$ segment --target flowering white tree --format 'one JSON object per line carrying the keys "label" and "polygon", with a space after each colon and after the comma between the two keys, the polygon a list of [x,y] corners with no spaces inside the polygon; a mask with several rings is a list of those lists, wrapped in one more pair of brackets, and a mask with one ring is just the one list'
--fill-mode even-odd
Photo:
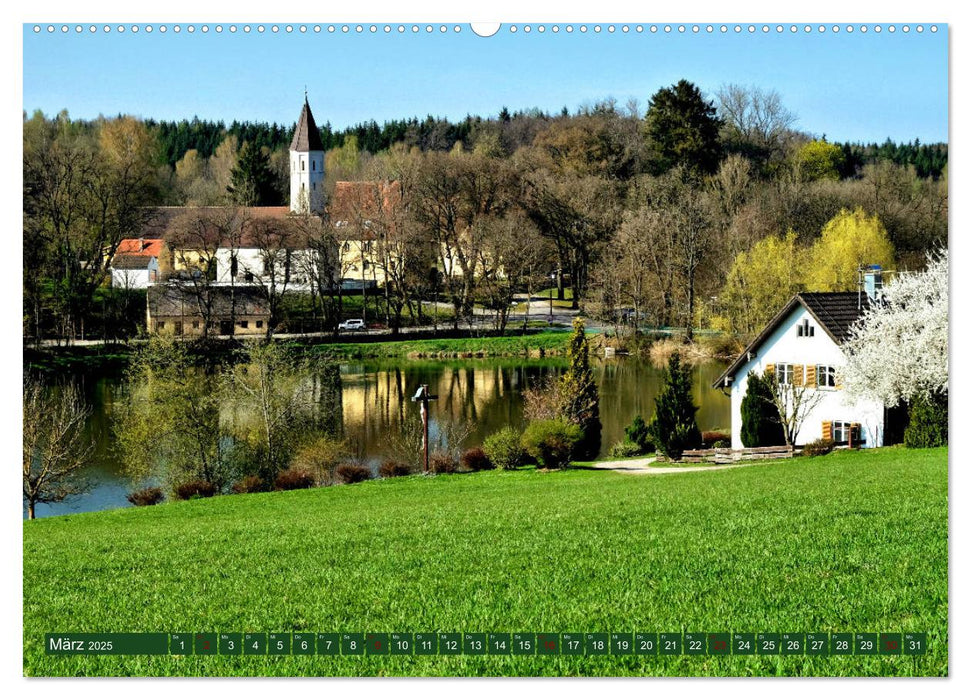
{"label": "flowering white tree", "polygon": [[852,396],[882,400],[887,406],[895,406],[901,402],[946,392],[948,383],[948,250],[942,249],[928,255],[928,264],[923,272],[901,273],[885,287],[882,303],[872,304],[853,328],[845,347],[848,358],[844,378],[847,392]]}

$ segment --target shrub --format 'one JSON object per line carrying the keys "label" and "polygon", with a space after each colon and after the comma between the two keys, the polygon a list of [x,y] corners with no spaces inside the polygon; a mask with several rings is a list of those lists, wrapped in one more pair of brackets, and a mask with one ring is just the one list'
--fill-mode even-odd
{"label": "shrub", "polygon": [[335,470],[336,477],[339,483],[350,484],[362,482],[371,479],[372,475],[369,468],[361,464],[353,463],[342,463]]}
{"label": "shrub", "polygon": [[495,466],[481,447],[474,447],[465,451],[460,458],[460,462],[463,468],[472,471],[477,471],[493,469]]}
{"label": "shrub", "polygon": [[802,449],[802,455],[812,457],[825,455],[831,452],[835,446],[835,441],[825,438],[820,438],[804,445]]}
{"label": "shrub", "polygon": [[698,428],[695,416],[697,409],[692,400],[692,380],[688,368],[681,363],[680,355],[676,352],[671,355],[667,369],[663,372],[664,385],[655,400],[656,407],[654,417],[649,428],[658,450],[671,460],[679,460],[684,450],[698,448],[701,443],[701,434]]}
{"label": "shrub", "polygon": [[915,399],[910,406],[910,416],[908,424],[904,432],[904,445],[909,448],[921,448],[943,446],[948,444],[948,405],[947,394],[943,393],[926,398]]}
{"label": "shrub", "polygon": [[175,496],[178,500],[187,500],[197,498],[206,498],[214,496],[218,490],[215,484],[204,480],[193,480],[175,486],[174,490]]}
{"label": "shrub", "polygon": [[773,381],[772,377],[765,377],[752,372],[748,377],[746,392],[741,404],[741,442],[746,447],[778,446],[786,444],[784,433],[778,411],[773,399],[772,390],[769,382]]}
{"label": "shrub", "polygon": [[274,484],[276,490],[282,491],[304,489],[313,487],[315,483],[315,477],[310,471],[299,468],[292,467],[279,473],[276,478]]}
{"label": "shrub", "polygon": [[715,447],[715,443],[727,441],[730,443],[731,437],[728,433],[721,431],[704,431],[702,434],[702,445]]}
{"label": "shrub", "polygon": [[256,475],[249,475],[242,478],[231,487],[234,494],[255,493],[261,492],[265,490],[264,483],[260,477]]}
{"label": "shrub", "polygon": [[383,478],[388,478],[406,476],[412,474],[412,469],[410,465],[401,461],[393,459],[387,459],[379,466],[379,475]]}
{"label": "shrub", "polygon": [[523,465],[527,456],[521,444],[522,433],[511,427],[505,427],[485,439],[484,450],[487,456],[496,467],[507,470],[511,470]]}
{"label": "shrub", "polygon": [[548,469],[558,469],[568,465],[578,444],[584,437],[583,430],[577,425],[561,419],[531,422],[527,427],[522,436],[522,446],[530,456],[534,458],[539,466]]}
{"label": "shrub", "polygon": [[347,446],[343,441],[328,437],[320,437],[304,445],[297,450],[290,462],[290,468],[310,472],[317,483],[324,484],[333,482],[336,468],[349,456]]}
{"label": "shrub", "polygon": [[638,448],[641,454],[647,454],[655,451],[655,446],[651,438],[649,428],[639,413],[634,418],[630,424],[625,428],[626,442],[635,444]]}
{"label": "shrub", "polygon": [[126,498],[132,504],[136,506],[145,506],[156,505],[164,500],[164,493],[162,489],[157,487],[149,487],[137,490],[127,494]]}
{"label": "shrub", "polygon": [[432,473],[437,474],[451,474],[457,471],[458,465],[453,455],[443,451],[435,451],[430,455],[429,462],[429,468]]}
{"label": "shrub", "polygon": [[635,443],[629,440],[624,440],[614,444],[609,451],[609,456],[612,458],[624,458],[636,456],[642,454],[641,448]]}
{"label": "shrub", "polygon": [[820,456],[828,454],[835,448],[836,444],[833,440],[826,438],[819,438],[804,445],[802,453],[805,456]]}
{"label": "shrub", "polygon": [[721,439],[716,441],[712,445],[712,447],[718,449],[731,449],[731,439]]}

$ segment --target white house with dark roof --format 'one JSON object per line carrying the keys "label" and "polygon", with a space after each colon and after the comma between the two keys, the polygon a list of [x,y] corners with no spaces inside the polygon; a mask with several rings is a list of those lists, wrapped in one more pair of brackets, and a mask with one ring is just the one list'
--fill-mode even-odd
{"label": "white house with dark roof", "polygon": [[[823,437],[839,443],[863,447],[876,447],[884,445],[886,413],[883,402],[849,398],[842,384],[842,371],[847,360],[842,345],[848,338],[850,330],[871,301],[867,293],[849,292],[824,293],[804,292],[795,295],[716,381],[713,386],[730,390],[732,448],[737,449],[744,447],[741,440],[741,404],[747,390],[749,375],[772,371],[778,381],[818,393],[818,400],[801,424],[795,443],[801,445]],[[871,279],[868,286],[872,291],[874,283]]]}

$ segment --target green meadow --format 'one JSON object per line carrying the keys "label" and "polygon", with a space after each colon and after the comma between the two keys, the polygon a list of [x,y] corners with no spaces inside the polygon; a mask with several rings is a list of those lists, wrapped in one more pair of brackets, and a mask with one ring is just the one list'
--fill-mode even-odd
{"label": "green meadow", "polygon": [[[235,496],[43,519],[23,524],[24,672],[28,676],[185,675],[373,676],[377,675],[848,676],[947,675],[948,591],[947,450],[888,448],[766,463],[731,470],[645,476],[581,469],[545,473],[537,470],[409,477],[302,491]],[[50,656],[43,651],[45,632],[250,632],[395,632],[928,632],[928,652],[922,657],[860,656],[818,657],[800,656],[309,656]]]}

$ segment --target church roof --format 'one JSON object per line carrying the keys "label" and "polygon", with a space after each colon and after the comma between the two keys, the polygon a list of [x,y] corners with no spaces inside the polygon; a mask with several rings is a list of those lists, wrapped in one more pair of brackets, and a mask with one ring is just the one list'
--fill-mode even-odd
{"label": "church roof", "polygon": [[309,106],[309,102],[305,98],[305,102],[295,129],[293,138],[290,147],[290,151],[324,151],[323,146],[318,129]]}

